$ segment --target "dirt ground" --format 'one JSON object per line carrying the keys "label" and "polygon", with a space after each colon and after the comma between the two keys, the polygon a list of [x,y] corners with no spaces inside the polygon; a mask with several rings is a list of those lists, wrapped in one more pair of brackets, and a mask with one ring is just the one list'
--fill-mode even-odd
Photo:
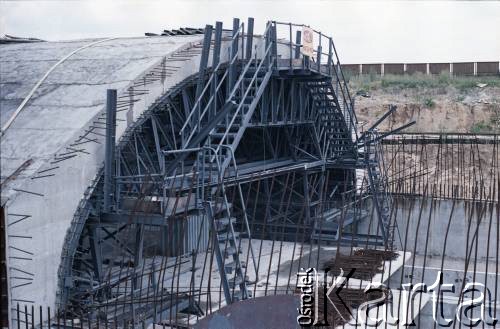
{"label": "dirt ground", "polygon": [[[367,129],[388,110],[390,105],[396,105],[397,111],[378,127],[383,131],[394,129],[413,120],[417,123],[403,132],[446,133],[493,133],[500,134],[500,77],[452,77],[448,75],[434,76],[417,75],[415,76],[355,76],[350,79],[350,89],[355,96],[355,108],[359,123]],[[424,193],[446,198],[452,193],[456,193],[458,197],[471,198],[481,195],[485,198],[494,197],[500,171],[498,143],[480,144],[466,144],[455,142],[436,144],[384,145],[384,157],[387,167],[391,191],[398,193]]]}
{"label": "dirt ground", "polygon": [[386,130],[400,126],[412,120],[416,120],[416,124],[405,131],[407,132],[451,132],[474,133],[500,133],[500,87],[496,86],[474,87],[463,90],[458,89],[452,86],[447,86],[435,88],[408,88],[402,87],[378,88],[372,88],[368,90],[354,86],[356,114],[360,123],[365,123],[365,129],[370,127],[373,122],[387,111],[390,104],[397,105],[396,113],[378,127],[382,130]]}

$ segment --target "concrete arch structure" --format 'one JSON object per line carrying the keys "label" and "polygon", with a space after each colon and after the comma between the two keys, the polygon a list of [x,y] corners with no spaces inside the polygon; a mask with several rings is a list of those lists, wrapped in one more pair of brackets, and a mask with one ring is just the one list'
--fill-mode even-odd
{"label": "concrete arch structure", "polygon": [[[106,88],[115,88],[123,92],[132,87],[138,89],[138,81],[153,68],[170,56],[189,56],[188,60],[171,58],[172,63],[182,63],[174,74],[169,74],[137,102],[130,111],[121,111],[118,115],[117,133],[118,137],[162,94],[198,70],[201,36],[176,36],[172,37],[149,37],[110,40],[80,52],[58,67],[39,88],[32,99],[2,137],[2,205],[6,214],[10,297],[11,305],[21,302],[55,306],[58,276],[57,272],[63,251],[65,238],[75,212],[87,188],[96,177],[104,159],[102,132],[97,123],[104,112]],[[3,46],[1,57],[2,121],[8,118],[36,82],[52,64],[71,51],[94,40],[84,41],[35,43]]]}
{"label": "concrete arch structure", "polygon": [[[271,277],[271,265],[267,273],[260,274],[253,249],[249,222],[257,226],[262,246],[264,240],[285,242],[300,229],[308,241],[340,241],[343,237],[342,229],[366,218],[366,214],[351,212],[349,220],[341,221],[333,206],[342,203],[344,194],[360,195],[359,202],[366,202],[363,193],[371,192],[381,234],[368,236],[371,244],[390,245],[390,199],[386,195],[376,147],[380,137],[371,131],[358,136],[353,106],[332,40],[315,30],[314,58],[302,55],[300,33],[304,26],[269,22],[262,36],[253,36],[253,19],[246,28],[235,19],[232,31],[222,30],[222,24],[206,27],[204,35],[169,36],[107,40],[75,53],[50,73],[2,136],[2,204],[6,221],[8,283],[11,310],[18,303],[59,307],[74,316],[100,317],[100,306],[119,300],[123,309],[119,315],[122,322],[153,321],[183,310],[201,315],[201,294],[193,294],[195,283],[210,291],[212,283],[202,275],[195,279],[196,254],[217,259],[219,293],[218,306],[251,297],[246,273],[248,267],[255,267],[255,282],[261,274]],[[96,40],[67,42],[8,45],[2,53],[2,120],[10,116],[46,71],[63,56]],[[148,238],[159,239],[158,231],[170,235],[162,242],[182,245],[182,251],[163,249],[161,264],[190,255],[194,257],[187,291],[178,281],[167,293],[181,296],[181,300],[157,311],[157,294],[136,308],[126,309],[123,295],[140,299],[146,277],[148,290],[163,281],[156,272],[155,253],[147,260],[144,256],[145,227],[153,227]],[[105,152],[110,132],[105,104],[107,88],[119,91],[114,101],[116,150]],[[255,210],[252,219],[244,196],[255,192],[250,183],[264,181],[266,194],[251,205]],[[92,230],[104,230],[120,247],[119,253],[101,246],[102,236]],[[289,194],[286,210],[272,204],[272,194]],[[119,224],[133,230],[134,238],[121,243]],[[111,198],[106,186],[110,176],[103,175],[103,162],[112,168]],[[291,221],[266,230],[268,218],[271,222],[289,215]],[[332,222],[327,229],[316,223],[325,216]],[[289,39],[278,39],[280,25],[290,35]],[[356,178],[356,168],[368,173],[365,180]],[[244,233],[238,238],[232,220]],[[113,234],[105,231],[107,225],[116,225]],[[241,252],[241,240],[246,240],[247,251]],[[127,169],[128,161],[135,161],[136,168]],[[106,276],[100,268],[104,263],[110,275]],[[135,148],[135,154],[127,154],[127,147]],[[226,256],[233,259],[230,271]],[[224,221],[224,234],[217,226]],[[151,314],[140,308],[155,308]],[[182,202],[182,216],[176,207]],[[356,240],[353,230],[347,238]],[[292,27],[297,38],[292,42]],[[228,241],[234,251],[228,253]],[[235,272],[229,280],[226,272]]]}

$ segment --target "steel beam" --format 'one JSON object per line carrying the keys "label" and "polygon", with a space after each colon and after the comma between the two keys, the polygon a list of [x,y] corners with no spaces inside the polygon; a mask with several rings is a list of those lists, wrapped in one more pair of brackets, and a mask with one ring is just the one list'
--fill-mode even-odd
{"label": "steel beam", "polygon": [[98,222],[89,221],[89,224],[104,225],[127,224],[139,224],[153,226],[167,226],[167,221],[163,215],[158,215],[147,213],[102,213],[101,216],[100,221]]}
{"label": "steel beam", "polygon": [[97,281],[101,282],[102,276],[102,261],[101,250],[99,241],[99,237],[97,235],[97,228],[95,227],[89,226],[88,229],[89,238],[89,242],[92,259],[95,274]]}
{"label": "steel beam", "polygon": [[[205,76],[206,70],[208,63],[212,33],[213,28],[212,25],[206,25],[204,32],[204,36],[203,45],[200,61],[198,79],[196,90],[195,99],[197,100],[200,96],[205,84]],[[200,106],[198,103],[198,112],[200,112]]]}

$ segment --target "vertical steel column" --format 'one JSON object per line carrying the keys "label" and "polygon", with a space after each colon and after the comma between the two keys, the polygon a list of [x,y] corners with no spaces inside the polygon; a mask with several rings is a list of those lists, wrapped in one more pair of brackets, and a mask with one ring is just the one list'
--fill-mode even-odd
{"label": "vertical steel column", "polygon": [[220,60],[221,43],[222,35],[223,23],[219,21],[216,22],[215,32],[214,43],[214,47],[212,65],[214,68],[219,64]]}
{"label": "vertical steel column", "polygon": [[[212,32],[213,28],[212,25],[206,25],[204,31],[204,35],[203,46],[200,61],[198,80],[197,84],[196,91],[195,101],[197,101],[200,96],[205,84],[205,78],[206,68],[207,68],[210,49],[210,45],[212,36]],[[197,111],[197,116],[192,118],[199,120],[197,126],[199,132],[200,128],[200,124],[199,123],[201,111],[201,101],[196,104],[197,109],[192,109]]]}
{"label": "vertical steel column", "polygon": [[321,65],[322,47],[322,35],[320,31],[319,36],[319,43],[317,53],[317,69],[320,74],[321,72]]}
{"label": "vertical steel column", "polygon": [[317,49],[317,69],[320,74],[321,72],[321,59],[322,47],[320,44]]}
{"label": "vertical steel column", "polygon": [[[267,31],[265,36],[265,49],[267,50],[271,41],[271,29],[270,24],[272,24],[271,21],[268,21],[266,25],[266,31]],[[264,65],[268,66],[269,65],[268,58],[271,56],[267,55],[264,59],[263,57],[264,63]]]}
{"label": "vertical steel column", "polygon": [[[214,70],[220,62],[220,57],[221,45],[222,35],[223,23],[219,21],[216,23],[214,41],[214,45],[212,66]],[[218,100],[216,96],[216,92],[217,92],[216,88],[218,81],[217,76],[215,71],[214,76],[211,83],[211,94],[213,98],[212,105],[211,103],[210,118],[215,116],[217,109],[217,104]]]}
{"label": "vertical steel column", "polygon": [[8,289],[7,280],[7,273],[6,252],[7,248],[6,239],[6,229],[7,227],[5,219],[6,219],[4,207],[0,207],[0,306],[0,327],[8,328],[9,312],[9,297],[10,293]]}
{"label": "vertical steel column", "polygon": [[252,56],[253,40],[254,20],[254,18],[250,17],[248,19],[247,35],[246,50],[246,56],[245,56],[247,60],[251,60]]}
{"label": "vertical steel column", "polygon": [[99,241],[99,237],[96,226],[88,227],[89,241],[90,249],[92,257],[92,260],[94,268],[94,273],[98,282],[101,282],[102,276],[102,257],[100,245]]}
{"label": "vertical steel column", "polygon": [[[122,174],[121,169],[121,151],[118,149],[115,154],[115,176],[119,178]],[[119,182],[116,182],[116,183],[114,187],[114,196],[116,209],[120,209],[120,198],[122,186]]]}
{"label": "vertical steel column", "polygon": [[289,63],[290,67],[289,69],[290,75],[293,71],[293,43],[292,25],[290,22],[289,25]]}
{"label": "vertical steel column", "polygon": [[296,36],[295,45],[296,43],[295,52],[295,59],[299,59],[300,57],[301,39],[301,31],[299,30],[297,31],[296,32]]}
{"label": "vertical steel column", "polygon": [[233,88],[235,83],[236,69],[236,61],[233,62],[233,59],[237,57],[238,51],[238,41],[239,35],[238,37],[240,22],[238,18],[234,18],[233,21],[233,27],[232,36],[233,38],[231,43],[230,52],[230,62],[229,66],[228,87],[228,94],[230,93]]}
{"label": "vertical steel column", "polygon": [[113,183],[114,175],[113,176],[115,158],[114,157],[116,123],[117,89],[107,89],[106,123],[105,160],[104,167],[104,212],[110,212],[113,199]]}
{"label": "vertical steel column", "polygon": [[332,75],[333,57],[333,41],[331,37],[329,37],[328,40],[329,40],[328,62],[328,74],[331,75]]}
{"label": "vertical steel column", "polygon": [[305,213],[305,222],[306,222],[308,226],[312,224],[311,217],[310,200],[310,196],[309,183],[308,174],[307,170],[304,171],[303,186],[304,199]]}
{"label": "vertical steel column", "polygon": [[276,22],[273,22],[273,24],[271,28],[272,42],[273,42],[272,49],[272,54],[275,66],[277,67],[278,63],[277,62],[278,57],[277,50],[277,26]]}

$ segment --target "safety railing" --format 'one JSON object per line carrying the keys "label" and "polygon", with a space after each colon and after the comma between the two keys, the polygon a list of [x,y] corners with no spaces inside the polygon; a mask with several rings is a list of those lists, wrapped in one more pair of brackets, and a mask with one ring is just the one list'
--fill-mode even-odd
{"label": "safety railing", "polygon": [[[207,113],[212,103],[216,101],[216,96],[221,87],[230,73],[230,69],[226,70],[216,85],[215,92],[210,87],[216,82],[220,68],[224,65],[229,65],[230,68],[234,66],[239,57],[240,53],[243,57],[244,51],[244,45],[240,50],[237,42],[240,37],[244,44],[244,23],[241,23],[236,31],[232,36],[230,40],[229,53],[229,58],[228,62],[219,61],[215,68],[212,69],[212,72],[205,86],[195,102],[192,108],[179,132],[183,146],[187,146],[196,132],[200,132],[202,121]],[[211,94],[202,111],[201,106],[202,100],[206,98],[207,91],[211,93]],[[194,125],[191,124],[195,115]]]}
{"label": "safety railing", "polygon": [[[253,59],[248,61],[241,73],[239,78],[229,96],[228,99],[231,101],[242,84],[242,82],[253,63],[255,71],[242,96],[239,104],[231,118],[230,122],[228,123],[224,134],[218,144],[215,152],[218,153],[227,138],[229,132],[244,104],[244,100],[248,95],[254,83],[255,83],[259,73],[264,65],[268,65],[266,71],[272,69],[273,61],[271,57],[271,51],[273,43],[267,41],[268,35],[271,26],[269,23],[264,33],[264,37],[260,39],[258,44],[255,47],[255,55]],[[266,43],[267,45],[260,61],[258,59],[257,53]]]}
{"label": "safety railing", "polygon": [[[302,42],[302,30],[307,29],[313,32],[312,40],[309,43],[313,44],[312,56],[302,55],[302,64],[310,69],[321,73],[330,75],[333,79],[335,83],[337,96],[341,96],[339,103],[342,107],[344,112],[344,116],[349,120],[348,124],[356,133],[357,129],[357,118],[353,108],[354,104],[353,99],[349,91],[348,85],[343,71],[341,65],[335,45],[332,38],[324,34],[320,31],[315,30],[306,25],[273,21],[273,25],[276,30],[275,35],[278,37],[287,35],[284,40],[289,39],[286,41],[278,41],[276,43],[288,46],[290,59],[289,60],[290,69],[293,69],[293,59],[299,59],[303,50],[304,42]],[[292,39],[294,29],[296,33],[295,43]],[[278,30],[279,27],[285,28],[284,34],[282,29]],[[322,50],[327,47],[329,52]]]}

